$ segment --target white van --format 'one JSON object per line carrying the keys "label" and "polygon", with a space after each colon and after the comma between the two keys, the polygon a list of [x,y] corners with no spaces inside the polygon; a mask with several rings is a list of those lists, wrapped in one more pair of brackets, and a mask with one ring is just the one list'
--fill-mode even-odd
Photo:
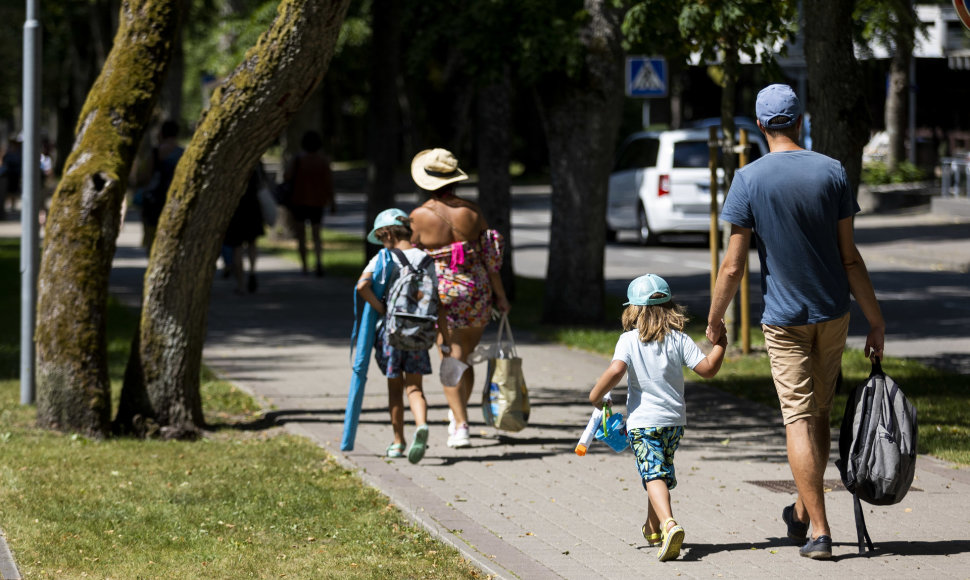
{"label": "white van", "polygon": [[[708,233],[710,226],[710,184],[708,128],[699,127],[679,130],[636,133],[627,138],[617,153],[615,167],[608,180],[607,237],[611,241],[616,239],[616,232],[622,230],[634,230],[641,245],[656,243],[659,235],[673,233]],[[748,163],[769,152],[762,133],[745,124],[738,124],[748,130],[749,144]],[[718,209],[723,201],[724,191],[723,168],[718,171]]]}

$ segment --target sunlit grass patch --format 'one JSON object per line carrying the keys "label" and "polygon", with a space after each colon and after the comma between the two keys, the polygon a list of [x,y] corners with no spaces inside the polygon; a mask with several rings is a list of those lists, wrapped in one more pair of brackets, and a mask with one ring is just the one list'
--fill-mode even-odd
{"label": "sunlit grass patch", "polygon": [[[474,578],[482,576],[454,550],[411,523],[382,495],[311,442],[262,423],[259,403],[205,369],[201,377],[201,394],[207,423],[219,428],[195,442],[117,438],[100,441],[36,428],[36,408],[19,404],[19,316],[9,316],[0,325],[0,521],[21,572],[26,578],[315,578],[342,575],[365,578]],[[117,401],[137,317],[115,300],[108,301],[108,357],[113,399]],[[0,308],[19,313],[18,241],[0,239]]]}

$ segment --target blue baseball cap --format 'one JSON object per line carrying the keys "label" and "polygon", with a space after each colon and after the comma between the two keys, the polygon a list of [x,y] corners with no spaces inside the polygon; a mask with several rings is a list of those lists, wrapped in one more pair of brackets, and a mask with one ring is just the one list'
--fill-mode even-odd
{"label": "blue baseball cap", "polygon": [[409,217],[407,213],[397,208],[392,208],[381,212],[376,216],[373,228],[367,236],[367,241],[373,244],[381,245],[382,243],[376,236],[376,231],[384,227],[398,225],[405,225]]}
{"label": "blue baseball cap", "polygon": [[[655,305],[668,302],[671,298],[671,294],[668,283],[662,278],[653,274],[646,274],[633,280],[628,287],[627,293],[628,301],[623,305]],[[658,293],[664,295],[656,298],[652,297]]]}
{"label": "blue baseball cap", "polygon": [[[802,112],[801,104],[793,89],[789,86],[784,84],[773,84],[764,88],[758,93],[756,101],[756,115],[762,126],[766,129],[781,129],[793,126]],[[788,122],[770,122],[777,117],[786,117]]]}

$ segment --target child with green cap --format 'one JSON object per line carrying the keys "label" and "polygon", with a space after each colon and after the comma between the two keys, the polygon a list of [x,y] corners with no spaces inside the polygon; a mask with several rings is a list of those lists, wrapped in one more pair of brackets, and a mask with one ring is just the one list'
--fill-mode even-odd
{"label": "child with green cap", "polygon": [[[432,373],[428,350],[401,350],[390,345],[385,332],[386,326],[382,321],[378,326],[375,337],[375,358],[382,372],[387,378],[389,397],[389,408],[393,433],[393,441],[385,451],[388,458],[399,458],[405,456],[404,417],[403,397],[406,393],[416,427],[411,445],[407,450],[406,456],[411,463],[417,463],[423,458],[428,441],[427,405],[422,386],[423,376]],[[430,280],[437,280],[433,261],[422,249],[414,247],[410,241],[412,234],[408,214],[399,209],[394,208],[383,211],[376,217],[372,231],[368,234],[367,239],[370,243],[379,244],[392,251],[391,258],[393,266],[385,285],[390,288],[402,269],[408,265],[400,262],[400,255],[415,268],[424,267]],[[380,253],[370,260],[357,283],[357,291],[375,310],[382,318],[386,312],[386,304],[372,291],[373,276],[380,258]],[[438,330],[443,338],[443,344],[449,345],[450,341],[445,308],[438,307]],[[436,292],[432,300],[439,300]]]}
{"label": "child with green cap", "polygon": [[706,357],[683,329],[686,322],[685,308],[673,302],[667,282],[657,275],[647,274],[632,281],[628,288],[626,307],[622,315],[623,333],[618,340],[611,365],[600,377],[590,393],[589,400],[596,408],[602,408],[604,396],[612,390],[626,373],[628,379],[627,410],[627,431],[643,486],[648,495],[647,519],[640,530],[650,546],[660,546],[657,559],[664,561],[678,558],[684,538],[684,529],[673,519],[669,491],[676,486],[673,458],[687,423],[682,366],[688,366],[702,378],[711,378],[718,372],[725,354],[726,341],[723,337]]}

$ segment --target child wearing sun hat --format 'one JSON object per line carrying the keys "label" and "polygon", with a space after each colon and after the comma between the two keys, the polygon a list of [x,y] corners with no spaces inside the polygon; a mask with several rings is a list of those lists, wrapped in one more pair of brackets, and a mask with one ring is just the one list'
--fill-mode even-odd
{"label": "child wearing sun hat", "polygon": [[660,546],[657,559],[665,561],[677,558],[684,539],[684,530],[672,517],[669,490],[676,486],[673,456],[683,435],[686,422],[683,366],[688,366],[703,378],[711,378],[718,372],[724,357],[726,341],[723,337],[706,357],[683,329],[686,322],[685,309],[672,301],[670,287],[664,279],[654,274],[646,274],[630,282],[622,320],[624,332],[619,338],[611,364],[598,380],[589,395],[590,402],[599,409],[603,404],[603,397],[617,385],[624,375],[628,377],[627,412],[627,431],[643,486],[648,494],[647,519],[640,530],[650,546]]}
{"label": "child wearing sun hat", "polygon": [[[432,374],[428,350],[401,350],[389,344],[386,335],[386,325],[378,324],[374,346],[376,359],[381,371],[387,378],[393,441],[386,450],[386,456],[390,458],[407,457],[411,463],[418,463],[425,454],[429,434],[427,422],[427,404],[422,385],[424,375]],[[367,236],[368,242],[382,246],[392,251],[392,273],[386,282],[389,288],[404,267],[425,268],[427,276],[433,280],[437,279],[433,260],[429,259],[425,251],[412,245],[410,241],[412,233],[408,214],[396,207],[382,212],[376,216],[373,229]],[[375,255],[365,268],[357,284],[357,292],[383,317],[387,307],[383,300],[376,295],[372,287],[379,255]],[[415,421],[415,429],[411,445],[406,447],[404,433],[404,401],[405,394]],[[450,338],[444,309],[438,309],[438,329],[443,338],[443,344],[448,345]],[[401,263],[405,259],[409,264]]]}

